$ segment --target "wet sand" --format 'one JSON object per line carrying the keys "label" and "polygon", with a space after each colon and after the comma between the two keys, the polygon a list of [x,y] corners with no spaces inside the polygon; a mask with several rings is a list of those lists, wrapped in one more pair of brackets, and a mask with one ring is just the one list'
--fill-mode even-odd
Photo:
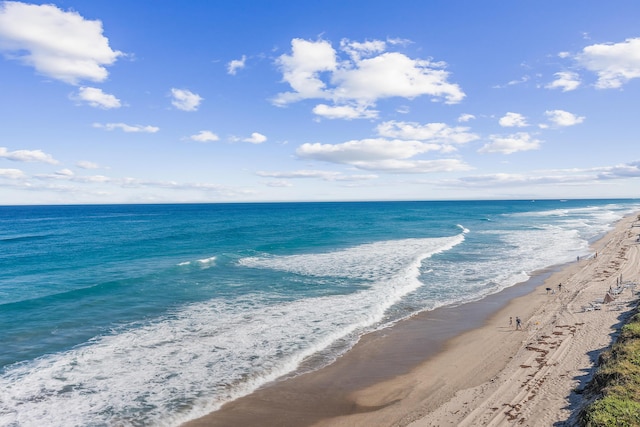
{"label": "wet sand", "polygon": [[[252,394],[229,403],[216,412],[190,422],[186,426],[372,426],[510,425],[517,421],[522,425],[548,425],[568,419],[579,403],[579,396],[571,394],[573,389],[581,387],[590,376],[597,353],[610,344],[615,326],[629,309],[629,302],[635,298],[629,289],[619,296],[614,310],[606,309],[583,312],[581,307],[603,296],[622,273],[627,280],[638,280],[638,245],[634,242],[640,229],[633,215],[620,221],[615,229],[592,246],[598,256],[539,272],[529,281],[478,301],[454,307],[447,307],[420,314],[387,329],[364,336],[356,346],[331,365],[316,371],[266,385]],[[515,316],[522,318],[524,330],[515,329]],[[563,283],[562,292],[558,292],[557,283]],[[509,317],[513,317],[514,325],[509,325]],[[555,292],[546,292],[548,286]]]}

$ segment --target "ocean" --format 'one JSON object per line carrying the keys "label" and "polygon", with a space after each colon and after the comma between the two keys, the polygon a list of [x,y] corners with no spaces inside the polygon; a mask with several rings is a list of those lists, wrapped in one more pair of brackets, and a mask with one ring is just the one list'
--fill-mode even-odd
{"label": "ocean", "polygon": [[526,280],[541,269],[591,256],[589,244],[604,234],[623,216],[640,210],[640,200],[531,200],[519,201],[380,202],[58,206],[0,206],[0,426],[174,426],[210,412],[276,378],[304,369],[317,369],[344,353],[364,334],[426,310],[474,301]]}

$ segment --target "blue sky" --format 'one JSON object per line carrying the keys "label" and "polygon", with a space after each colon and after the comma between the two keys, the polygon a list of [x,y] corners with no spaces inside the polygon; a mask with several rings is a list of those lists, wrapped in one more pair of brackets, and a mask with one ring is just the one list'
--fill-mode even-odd
{"label": "blue sky", "polygon": [[219,202],[357,200],[509,199],[637,197],[640,180],[640,152],[638,145],[640,79],[640,1],[478,1],[474,0],[386,1],[285,1],[63,0],[52,2],[0,2],[0,204]]}

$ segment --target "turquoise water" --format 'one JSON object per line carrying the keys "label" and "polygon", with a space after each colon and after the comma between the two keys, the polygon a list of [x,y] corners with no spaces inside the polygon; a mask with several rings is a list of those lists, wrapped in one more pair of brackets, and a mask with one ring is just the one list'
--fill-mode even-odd
{"label": "turquoise water", "polygon": [[474,300],[526,280],[535,270],[590,255],[588,244],[608,230],[621,216],[640,210],[639,200],[571,200],[563,201],[507,201],[148,205],[0,207],[0,425],[35,426],[176,425],[211,411],[294,369],[311,356],[319,367],[349,348],[362,334],[424,310]]}

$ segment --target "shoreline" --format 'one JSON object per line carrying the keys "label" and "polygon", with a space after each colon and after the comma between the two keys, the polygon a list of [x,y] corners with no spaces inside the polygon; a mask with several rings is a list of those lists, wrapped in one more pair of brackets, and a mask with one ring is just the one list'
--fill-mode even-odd
{"label": "shoreline", "polygon": [[[421,313],[385,329],[367,334],[351,349],[331,364],[318,370],[268,384],[250,394],[223,405],[219,410],[184,424],[184,427],[241,425],[246,426],[388,426],[487,425],[482,419],[491,419],[495,425],[519,419],[526,426],[530,415],[522,410],[523,402],[491,404],[486,413],[479,410],[491,399],[482,396],[493,396],[498,400],[507,400],[505,393],[519,394],[517,384],[539,377],[548,365],[546,358],[560,347],[567,347],[568,337],[587,329],[579,318],[559,325],[560,318],[585,290],[585,281],[595,274],[598,265],[608,265],[616,256],[617,247],[612,242],[622,242],[636,216],[632,214],[618,221],[614,229],[591,245],[598,256],[538,271],[527,281],[477,301]],[[523,374],[510,377],[515,388],[498,395],[489,393],[493,386],[500,389],[500,375]],[[536,387],[529,381],[529,391],[534,390],[535,394],[527,396],[527,402],[533,402],[541,393],[543,380]],[[593,344],[599,348],[611,341],[609,333]],[[515,316],[523,320],[524,331],[515,331]],[[560,420],[569,410],[554,410],[552,418]],[[593,355],[585,354],[586,362],[593,365]],[[563,283],[563,292],[555,293],[558,283]],[[524,361],[518,365],[515,361],[520,353]],[[544,344],[552,348],[541,349],[540,336]],[[513,317],[514,325],[509,326],[509,317]],[[555,291],[551,294],[546,291],[547,286]],[[569,379],[570,375],[564,372],[562,378]],[[543,354],[544,366],[539,360]],[[571,394],[571,387],[564,394]]]}

